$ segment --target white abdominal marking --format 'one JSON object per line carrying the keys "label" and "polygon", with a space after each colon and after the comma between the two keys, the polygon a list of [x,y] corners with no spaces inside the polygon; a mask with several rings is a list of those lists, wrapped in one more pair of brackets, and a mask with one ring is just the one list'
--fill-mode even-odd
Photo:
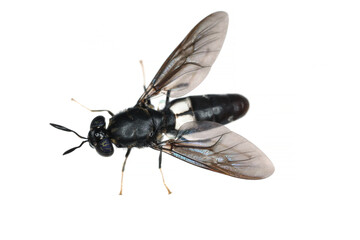
{"label": "white abdominal marking", "polygon": [[[178,130],[183,124],[189,122],[194,121],[196,120],[193,112],[191,102],[189,98],[186,98],[181,101],[177,102],[173,105],[170,108],[170,109],[175,115],[176,120],[175,121],[175,129]],[[189,112],[188,114],[182,115],[183,113],[187,113],[185,112]]]}

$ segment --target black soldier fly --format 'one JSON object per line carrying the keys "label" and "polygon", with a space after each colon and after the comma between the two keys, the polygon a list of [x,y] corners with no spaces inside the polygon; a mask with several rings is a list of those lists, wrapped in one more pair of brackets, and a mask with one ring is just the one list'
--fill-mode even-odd
{"label": "black soldier fly", "polygon": [[[159,159],[159,167],[165,187],[171,193],[165,182],[161,167],[162,156],[163,152],[199,167],[238,178],[249,179],[262,179],[271,175],[274,170],[273,165],[263,152],[243,137],[231,131],[223,125],[240,118],[245,115],[249,107],[249,103],[246,98],[238,94],[191,96],[182,98],[178,98],[188,93],[200,84],[209,72],[211,67],[218,55],[225,39],[228,25],[228,15],[224,12],[215,12],[204,19],[196,25],[167,59],[149,85],[134,106],[116,114],[108,110],[89,110],[95,112],[107,111],[111,116],[108,127],[103,116],[97,116],[92,120],[87,138],[81,136],[68,128],[55,124],[50,124],[55,128],[74,133],[81,138],[85,139],[79,146],[68,150],[63,154],[67,154],[82,146],[86,141],[102,156],[111,156],[114,151],[113,145],[119,148],[127,148],[122,170],[120,195],[122,193],[123,177],[126,161],[132,148],[150,147],[160,152]],[[165,106],[159,110],[155,110],[150,99],[158,95],[166,96]],[[177,99],[170,101],[170,97]]]}

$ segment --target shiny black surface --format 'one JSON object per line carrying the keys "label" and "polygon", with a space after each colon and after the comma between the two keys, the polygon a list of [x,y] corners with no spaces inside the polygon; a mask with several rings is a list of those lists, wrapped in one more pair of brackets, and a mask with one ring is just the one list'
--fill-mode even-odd
{"label": "shiny black surface", "polygon": [[167,120],[166,122],[165,112],[156,111],[150,108],[146,107],[135,106],[117,114],[110,119],[109,125],[107,130],[112,141],[117,147],[144,147],[148,146],[155,141],[156,135],[159,131],[165,130],[167,126]]}
{"label": "shiny black surface", "polygon": [[[88,138],[83,137],[72,130],[57,124],[50,125],[62,131],[72,132],[80,138],[85,139],[79,146],[70,149],[63,154],[67,154],[79,148],[87,141],[101,156],[111,156],[114,151],[112,144],[119,148],[127,148],[122,172],[124,171],[126,161],[132,148],[150,147],[160,152],[159,161],[159,167],[161,171],[162,151],[184,161],[203,168],[238,178],[255,179],[261,179],[270,176],[274,170],[274,166],[264,153],[248,140],[228,129],[224,125],[245,115],[249,107],[249,103],[246,98],[238,94],[210,95],[183,97],[201,83],[208,74],[220,51],[226,36],[228,24],[228,15],[224,12],[216,12],[206,17],[195,26],[167,59],[139,99],[135,106],[115,115],[110,110],[94,110],[84,107],[93,112],[107,112],[111,116],[107,129],[105,119],[101,116],[95,117],[91,123]],[[161,110],[154,110],[151,100],[156,96],[162,94],[166,95],[165,107]],[[173,98],[184,97],[170,102],[169,97]],[[170,192],[163,179],[165,187]]]}

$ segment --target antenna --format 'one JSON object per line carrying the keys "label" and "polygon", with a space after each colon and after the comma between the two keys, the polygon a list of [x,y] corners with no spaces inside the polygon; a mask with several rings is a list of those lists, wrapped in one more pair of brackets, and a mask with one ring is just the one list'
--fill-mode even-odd
{"label": "antenna", "polygon": [[72,132],[76,134],[79,138],[86,139],[86,140],[82,142],[79,146],[72,148],[64,152],[63,155],[65,155],[72,152],[78,148],[79,148],[86,142],[88,142],[88,139],[80,135],[76,132],[63,126],[57,124],[51,123],[50,124],[50,125],[57,129],[69,132]]}

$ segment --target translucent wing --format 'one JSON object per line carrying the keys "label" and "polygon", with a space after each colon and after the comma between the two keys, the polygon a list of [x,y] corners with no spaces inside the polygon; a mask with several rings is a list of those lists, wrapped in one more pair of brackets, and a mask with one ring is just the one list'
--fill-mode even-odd
{"label": "translucent wing", "polygon": [[185,38],[166,60],[154,78],[138,101],[138,103],[142,102],[154,96],[171,90],[170,97],[179,97],[189,92],[200,84],[207,75],[212,65],[216,59],[221,49],[226,35],[228,23],[228,15],[224,12],[216,12],[208,16],[195,26]]}
{"label": "translucent wing", "polygon": [[202,122],[189,122],[183,125],[179,130],[175,140],[167,142],[163,147],[163,151],[182,160],[200,167],[217,172],[239,178],[252,179],[262,179],[271,175],[274,171],[274,167],[271,161],[267,158],[265,154],[253,144],[241,136],[231,131],[220,123],[204,121]]}

